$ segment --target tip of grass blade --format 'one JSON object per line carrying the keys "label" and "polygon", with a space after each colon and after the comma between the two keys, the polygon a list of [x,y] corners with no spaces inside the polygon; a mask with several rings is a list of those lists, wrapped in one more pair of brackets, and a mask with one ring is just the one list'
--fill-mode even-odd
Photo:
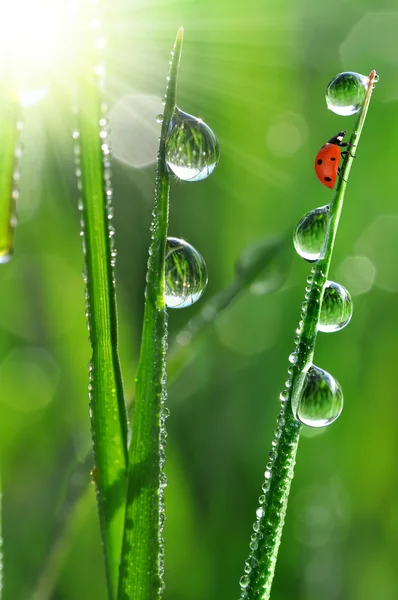
{"label": "tip of grass blade", "polygon": [[184,31],[184,27],[182,26],[178,29],[177,36],[177,40],[178,42],[182,42],[183,38]]}

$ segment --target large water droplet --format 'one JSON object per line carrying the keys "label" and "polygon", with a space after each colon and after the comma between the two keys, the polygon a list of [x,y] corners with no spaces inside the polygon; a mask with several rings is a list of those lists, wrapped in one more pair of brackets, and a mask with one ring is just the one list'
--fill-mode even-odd
{"label": "large water droplet", "polygon": [[177,238],[167,237],[165,268],[165,294],[164,298],[166,306],[170,308],[183,308],[196,302],[202,295],[206,287],[208,279],[206,263],[203,258],[196,249],[185,241]]}
{"label": "large water droplet", "polygon": [[348,291],[341,285],[332,281],[327,281],[324,288],[323,298],[318,326],[318,330],[324,332],[335,332],[345,327],[351,319],[353,308],[351,297]]}
{"label": "large water droplet", "polygon": [[217,138],[213,132],[202,120],[197,118],[182,111],[176,107],[171,123],[170,128],[166,142],[166,161],[168,166],[175,175],[181,180],[194,182],[204,179],[212,173],[218,162],[220,153]]}
{"label": "large water droplet", "polygon": [[326,102],[329,109],[335,113],[342,116],[349,116],[357,113],[360,109],[366,94],[369,78],[358,73],[352,72],[344,72],[339,74],[329,82],[326,92]]}
{"label": "large water droplet", "polygon": [[312,210],[301,218],[296,227],[293,236],[293,241],[295,249],[300,256],[309,262],[313,262],[318,260],[324,244],[326,235],[329,217],[329,204]]}
{"label": "large water droplet", "polygon": [[297,410],[297,418],[304,424],[311,427],[323,427],[332,423],[337,419],[341,412],[343,407],[343,394],[339,383],[327,372],[313,365],[312,365],[306,375],[306,379]]}

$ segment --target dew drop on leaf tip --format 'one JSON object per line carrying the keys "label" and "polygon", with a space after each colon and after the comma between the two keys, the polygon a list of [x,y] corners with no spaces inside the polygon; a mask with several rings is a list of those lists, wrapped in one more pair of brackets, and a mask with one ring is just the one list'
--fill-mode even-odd
{"label": "dew drop on leaf tip", "polygon": [[176,106],[170,126],[169,132],[166,141],[166,162],[169,168],[177,178],[184,181],[193,182],[199,181],[208,177],[214,170],[219,160],[220,153],[218,141],[213,131],[201,120],[182,111]]}
{"label": "dew drop on leaf tip", "polygon": [[342,72],[332,79],[327,86],[326,95],[326,101],[328,109],[341,116],[351,116],[359,111],[365,98],[369,81],[369,77],[355,72]]}
{"label": "dew drop on leaf tip", "polygon": [[168,237],[166,247],[165,270],[165,290],[164,299],[165,303],[168,308],[183,308],[195,303],[203,294],[208,282],[207,267],[203,258],[199,252],[191,245],[185,241],[177,238]]}

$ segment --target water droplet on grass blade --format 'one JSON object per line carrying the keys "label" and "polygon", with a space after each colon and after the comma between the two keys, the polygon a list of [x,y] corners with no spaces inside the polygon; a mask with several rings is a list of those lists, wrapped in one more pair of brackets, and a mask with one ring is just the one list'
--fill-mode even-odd
{"label": "water droplet on grass blade", "polygon": [[208,279],[207,272],[207,267],[203,258],[195,248],[183,240],[177,238],[167,237],[165,265],[165,294],[164,298],[166,306],[170,308],[183,308],[196,302],[202,295],[206,287]]}
{"label": "water droplet on grass blade", "polygon": [[217,138],[213,132],[202,120],[197,118],[182,111],[176,107],[171,123],[170,128],[166,142],[166,161],[169,168],[179,179],[192,182],[201,180],[207,178],[214,170],[218,162],[220,153]]}
{"label": "water droplet on grass blade", "polygon": [[326,102],[329,109],[335,113],[342,116],[349,116],[357,113],[360,109],[366,94],[369,78],[358,73],[352,72],[344,72],[339,74],[329,82],[326,92]]}
{"label": "water droplet on grass blade", "polygon": [[352,316],[353,307],[351,297],[348,291],[341,285],[332,281],[327,281],[324,288],[323,298],[318,326],[318,330],[324,332],[333,332],[338,331],[345,327],[349,322]]}
{"label": "water droplet on grass blade", "polygon": [[243,575],[245,576],[242,576],[239,583],[240,583],[240,587],[243,589],[245,589],[248,587],[250,580],[248,576],[247,575]]}
{"label": "water droplet on grass blade", "polygon": [[318,260],[324,244],[326,235],[329,218],[329,204],[312,210],[301,218],[296,227],[293,236],[293,241],[295,249],[300,256],[309,262],[313,262]]}
{"label": "water droplet on grass blade", "polygon": [[343,394],[339,383],[327,372],[313,365],[312,364],[307,373],[303,389],[297,409],[297,417],[301,423],[311,427],[324,427],[334,422],[341,413],[343,406]]}

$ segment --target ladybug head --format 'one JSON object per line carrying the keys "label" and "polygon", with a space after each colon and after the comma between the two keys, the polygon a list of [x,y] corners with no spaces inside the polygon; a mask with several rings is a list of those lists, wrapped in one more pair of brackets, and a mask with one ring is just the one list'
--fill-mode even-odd
{"label": "ladybug head", "polygon": [[331,138],[327,143],[332,144],[336,144],[334,145],[340,146],[343,140],[346,135],[346,130],[342,130],[336,135]]}

